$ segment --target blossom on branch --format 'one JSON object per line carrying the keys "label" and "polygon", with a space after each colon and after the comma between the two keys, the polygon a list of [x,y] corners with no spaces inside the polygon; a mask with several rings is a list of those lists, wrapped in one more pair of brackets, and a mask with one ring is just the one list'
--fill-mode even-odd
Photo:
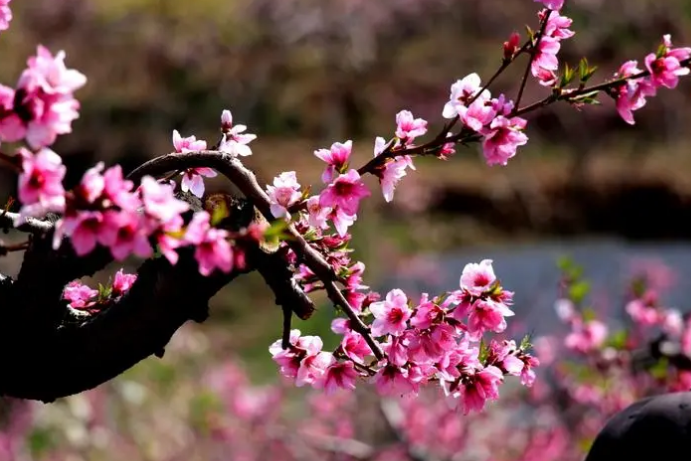
{"label": "blossom on branch", "polygon": [[66,68],[64,62],[65,54],[62,50],[54,56],[49,50],[39,45],[36,56],[30,57],[27,62],[27,68],[22,72],[15,89],[0,85],[0,141],[15,142],[25,138],[29,146],[35,149],[53,144],[59,134],[71,133],[71,122],[78,118],[79,103],[73,96],[73,92],[82,87],[86,82],[86,77],[78,71]]}
{"label": "blossom on branch", "polygon": [[408,305],[408,300],[405,294],[399,289],[394,289],[387,294],[385,301],[377,302],[370,304],[370,310],[375,318],[372,328],[372,332],[374,336],[379,336],[387,334],[399,335],[407,328],[406,323],[411,318],[412,313]]}
{"label": "blossom on branch", "polygon": [[360,200],[371,195],[371,194],[360,177],[359,173],[356,170],[352,169],[346,173],[339,176],[320,193],[320,205],[324,207],[329,207],[333,209],[340,209],[349,216],[356,216],[358,209]]}
{"label": "blossom on branch", "polygon": [[[616,102],[617,111],[624,121],[631,125],[635,124],[632,112],[645,106],[646,102],[646,97],[653,96],[657,93],[655,87],[647,78],[639,78],[637,79],[630,79],[625,83],[614,89],[613,92]],[[641,73],[641,69],[637,68],[638,64],[636,60],[631,60],[624,63],[615,75],[618,78],[627,78]]]}
{"label": "blossom on branch", "polygon": [[255,134],[245,133],[247,127],[241,124],[233,125],[233,120],[232,113],[228,110],[222,110],[221,119],[223,138],[219,146],[219,151],[227,152],[234,155],[243,156],[252,155],[251,148],[247,145],[258,137]]}
{"label": "blossom on branch", "polygon": [[9,6],[10,0],[0,0],[0,31],[8,30],[9,24],[13,17],[12,12]]}
{"label": "blossom on branch", "polygon": [[528,138],[523,131],[527,123],[525,119],[518,117],[513,117],[509,118],[502,116],[497,116],[488,127],[483,128],[481,132],[485,137],[482,143],[483,153],[488,165],[506,165],[509,159],[515,156],[518,147],[527,144]]}
{"label": "blossom on branch", "polygon": [[99,294],[98,290],[93,289],[77,280],[75,280],[66,285],[63,291],[63,299],[69,301],[68,306],[75,309],[83,309],[91,307],[96,304],[96,300]]}
{"label": "blossom on branch", "polygon": [[122,295],[129,291],[129,290],[137,279],[137,275],[124,273],[123,269],[119,269],[116,273],[114,277],[112,285],[112,289],[113,295],[118,296]]}
{"label": "blossom on branch", "polygon": [[411,112],[407,110],[402,110],[396,116],[397,129],[395,135],[402,140],[404,144],[412,143],[416,137],[423,136],[427,131],[427,121],[421,118],[415,118]]}
{"label": "blossom on branch", "polygon": [[318,158],[328,164],[322,175],[322,180],[326,185],[333,181],[337,174],[344,174],[348,167],[348,163],[352,150],[352,140],[348,140],[344,143],[336,142],[328,149],[319,149],[314,151],[314,155]]}
{"label": "blossom on branch", "polygon": [[543,4],[546,7],[552,10],[557,11],[563,8],[565,0],[534,0],[534,2],[538,2]]}
{"label": "blossom on branch", "polygon": [[[383,166],[377,169],[375,173],[379,180],[384,198],[388,202],[392,202],[395,189],[399,182],[406,174],[406,167],[414,168],[412,161],[409,156],[400,156],[386,161]],[[378,137],[375,139],[374,154],[375,158],[382,154],[387,144],[383,137]]]}
{"label": "blossom on branch", "polygon": [[200,211],[195,214],[186,229],[184,238],[186,242],[195,246],[195,259],[198,261],[201,275],[209,276],[216,268],[226,273],[231,271],[233,267],[233,253],[231,245],[227,240],[228,232],[222,229],[212,228],[209,221],[210,217],[208,213],[204,211]]}
{"label": "blossom on branch", "polygon": [[445,105],[442,112],[442,116],[448,119],[460,116],[472,99],[481,100],[489,100],[491,96],[489,91],[485,89],[480,94],[481,87],[481,79],[477,73],[471,73],[462,79],[455,82],[451,87],[449,100]]}
{"label": "blossom on branch", "polygon": [[41,217],[50,212],[63,213],[65,206],[65,191],[62,184],[66,171],[60,156],[50,149],[42,148],[35,154],[26,149],[21,149],[18,154],[21,161],[21,172],[19,176],[19,200],[23,204],[20,214],[20,221],[27,217]]}
{"label": "blossom on branch", "polygon": [[282,173],[273,180],[273,185],[267,185],[267,190],[271,203],[271,212],[275,218],[283,217],[289,220],[290,214],[288,210],[291,206],[299,201],[302,195],[300,191],[300,185],[297,181],[296,173],[292,171]]}
{"label": "blossom on branch", "polygon": [[671,35],[668,34],[663,37],[663,43],[661,49],[656,53],[650,53],[644,59],[646,68],[650,73],[650,82],[656,88],[663,86],[672,89],[677,87],[679,77],[687,75],[691,72],[687,66],[682,65],[681,61],[688,60],[691,55],[691,48],[672,48]]}

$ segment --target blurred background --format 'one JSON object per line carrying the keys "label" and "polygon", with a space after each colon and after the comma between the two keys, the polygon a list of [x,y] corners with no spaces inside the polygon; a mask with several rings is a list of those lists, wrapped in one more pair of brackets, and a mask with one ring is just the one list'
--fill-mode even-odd
{"label": "blurred background", "polygon": [[[101,160],[130,170],[150,158],[170,152],[172,129],[215,143],[221,110],[231,108],[235,120],[259,135],[248,163],[265,183],[284,170],[297,170],[301,184],[318,184],[322,165],[311,152],[351,138],[360,163],[371,157],[374,136],[392,136],[397,111],[407,109],[430,121],[432,133],[441,128],[441,112],[452,82],[474,71],[487,80],[500,63],[502,42],[526,23],[535,27],[538,5],[529,0],[394,0],[378,1],[356,0],[15,0],[11,5],[15,14],[10,30],[0,35],[0,81],[12,86],[38,43],[67,53],[67,65],[86,74],[89,83],[75,95],[82,102],[81,117],[73,125],[74,133],[60,137],[54,148],[69,165],[67,183],[74,184],[88,167]],[[369,285],[382,290],[401,284],[415,292],[455,289],[463,264],[491,256],[505,287],[516,292],[520,324],[532,331],[549,330],[557,288],[556,258],[568,254],[591,270],[604,295],[615,293],[631,265],[643,258],[656,258],[680,271],[691,271],[691,159],[688,153],[691,143],[691,84],[683,79],[677,91],[663,90],[636,114],[635,128],[621,121],[610,100],[581,112],[563,104],[530,116],[527,132],[531,140],[506,167],[486,167],[476,146],[461,149],[447,162],[426,158],[417,160],[418,171],[403,180],[391,205],[378,196],[367,202],[353,231],[357,258],[365,261]],[[161,445],[137,431],[179,429],[205,401],[196,391],[202,378],[230,359],[242,360],[253,382],[264,383],[278,378],[266,347],[280,335],[279,312],[261,278],[250,275],[222,291],[213,301],[212,318],[203,325],[188,325],[177,335],[165,360],[149,359],[95,393],[37,409],[25,432],[30,460],[57,447],[90,446],[98,441],[67,427],[65,411],[74,417],[102,406],[83,403],[106,398],[128,434],[140,434],[117,459],[172,460]],[[566,14],[574,19],[575,38],[564,42],[560,57],[574,66],[583,55],[600,67],[593,81],[606,79],[627,59],[640,59],[657,47],[666,32],[678,46],[691,43],[691,2],[683,0],[569,0]],[[524,65],[516,65],[497,82],[492,94],[503,92],[514,98]],[[325,303],[314,320],[297,325],[304,333],[328,332],[331,313]],[[15,178],[0,170],[0,196],[3,200],[16,190]],[[691,289],[682,279],[670,294],[669,302],[683,304]],[[15,274],[20,260],[13,255],[0,260],[0,270]],[[523,101],[527,103],[544,96],[544,89],[530,82]],[[72,459],[98,459],[90,447],[70,451]],[[220,181],[207,183],[210,190],[226,187]]]}

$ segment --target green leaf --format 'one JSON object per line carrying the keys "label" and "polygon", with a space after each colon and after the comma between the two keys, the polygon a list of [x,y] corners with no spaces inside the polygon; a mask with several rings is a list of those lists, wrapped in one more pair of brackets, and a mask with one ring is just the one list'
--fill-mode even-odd
{"label": "green leaf", "polygon": [[288,240],[293,237],[287,231],[289,223],[281,218],[272,222],[268,228],[264,231],[264,241],[261,246],[266,250],[272,252],[277,250],[281,241]]}
{"label": "green leaf", "polygon": [[578,440],[578,445],[583,453],[588,453],[590,450],[593,444],[594,440],[593,438],[582,438]]}
{"label": "green leaf", "polygon": [[658,48],[656,54],[656,58],[660,58],[664,57],[667,53],[668,52],[668,48],[662,43]]}
{"label": "green leaf", "polygon": [[655,378],[660,380],[664,379],[668,376],[669,372],[669,363],[667,358],[663,357],[653,366],[649,370],[650,374]]}
{"label": "green leaf", "polygon": [[443,293],[439,295],[432,299],[432,303],[437,304],[435,305],[440,305],[449,297],[449,293]]}
{"label": "green leaf", "polygon": [[230,216],[230,211],[225,201],[223,200],[214,201],[214,205],[210,220],[210,224],[213,226],[217,226],[222,220]]}
{"label": "green leaf", "polygon": [[620,330],[610,335],[610,336],[607,342],[608,346],[618,350],[626,349],[625,348],[628,337],[628,334],[626,330]]}
{"label": "green leaf", "polygon": [[571,83],[575,75],[575,73],[574,69],[569,66],[568,63],[565,63],[564,72],[561,78],[559,87],[562,88],[566,87],[567,85]]}
{"label": "green leaf", "polygon": [[488,288],[488,293],[490,297],[498,296],[502,294],[502,287],[500,282],[497,278],[493,283],[489,289]]}
{"label": "green leaf", "polygon": [[587,58],[583,57],[579,63],[579,77],[581,82],[585,83],[590,79],[597,69],[597,66],[590,67]]}
{"label": "green leaf", "polygon": [[480,362],[483,363],[485,362],[489,355],[489,348],[487,344],[485,343],[484,338],[480,340],[479,348],[479,352],[478,357]]}
{"label": "green leaf", "polygon": [[560,271],[571,280],[576,280],[581,278],[584,272],[582,267],[578,265],[569,257],[565,256],[558,259],[557,264]]}
{"label": "green leaf", "polygon": [[631,287],[634,295],[638,297],[640,297],[645,293],[647,284],[645,278],[641,277],[637,277],[632,283]]}
{"label": "green leaf", "polygon": [[590,68],[589,68],[588,72],[585,75],[581,80],[585,83],[586,82],[594,75],[598,68],[598,66],[594,66]]}
{"label": "green leaf", "polygon": [[112,293],[112,286],[105,286],[100,283],[98,285],[98,292],[99,292],[98,296],[100,300],[106,299],[110,297]]}
{"label": "green leaf", "polygon": [[590,284],[586,281],[580,280],[570,285],[568,292],[569,299],[571,299],[575,304],[579,304],[583,302],[583,301],[590,291]]}
{"label": "green leaf", "polygon": [[310,185],[308,185],[302,192],[300,201],[305,200],[310,196],[312,186]]}
{"label": "green leaf", "polygon": [[589,69],[588,64],[587,58],[584,57],[580,60],[579,65],[579,77],[582,81],[588,70]]}
{"label": "green leaf", "polygon": [[582,316],[583,320],[587,322],[592,321],[597,319],[597,315],[595,311],[591,308],[584,308],[582,312]]}
{"label": "green leaf", "polygon": [[596,105],[600,104],[599,100],[596,98],[600,95],[598,91],[590,91],[592,92],[585,93],[581,95],[571,97],[567,96],[566,100],[571,103],[585,104],[592,105]]}
{"label": "green leaf", "polygon": [[38,458],[52,449],[56,444],[53,434],[48,429],[42,428],[34,428],[27,438],[29,448],[34,458]]}
{"label": "green leaf", "polygon": [[222,411],[223,407],[221,399],[216,394],[209,391],[203,391],[195,395],[190,402],[190,410],[189,415],[191,424],[196,428],[205,432],[210,430],[209,424],[209,417],[215,413],[219,413]]}
{"label": "green leaf", "polygon": [[289,224],[288,222],[282,219],[277,220],[272,222],[269,227],[265,230],[264,235],[265,240],[283,239],[287,239],[291,237],[287,230],[288,230]]}
{"label": "green leaf", "polygon": [[531,341],[530,343],[531,337],[529,334],[526,334],[521,341],[519,346],[519,350],[526,351],[533,347],[532,346]]}

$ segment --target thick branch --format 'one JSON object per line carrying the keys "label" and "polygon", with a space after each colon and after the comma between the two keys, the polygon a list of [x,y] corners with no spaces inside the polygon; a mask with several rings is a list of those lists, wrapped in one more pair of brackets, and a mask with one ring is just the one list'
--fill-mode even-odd
{"label": "thick branch", "polygon": [[[201,321],[207,317],[208,300],[223,286],[237,276],[239,272],[202,277],[189,249],[183,252],[177,266],[171,266],[164,258],[146,261],[138,271],[138,279],[129,292],[115,304],[85,321],[75,317],[65,319],[62,324],[51,332],[38,335],[29,329],[22,334],[13,334],[13,325],[4,325],[0,356],[3,372],[0,378],[0,394],[20,398],[49,401],[90,389],[115,377],[150,355],[161,352],[175,331],[189,319]],[[0,299],[0,305],[5,306],[5,300]],[[0,294],[6,291],[0,288]]]}
{"label": "thick branch", "polygon": [[[256,246],[246,248],[246,267],[228,274],[216,273],[209,277],[201,276],[191,248],[179,250],[181,260],[173,267],[163,258],[145,261],[139,269],[137,281],[126,295],[99,313],[87,318],[76,316],[67,309],[60,296],[65,283],[102,267],[111,260],[106,249],[100,248],[85,258],[76,258],[68,242],[58,251],[51,250],[49,236],[36,236],[26,257],[16,281],[0,275],[0,304],[6,316],[0,329],[0,362],[4,371],[0,376],[0,395],[47,401],[87,390],[111,379],[152,354],[159,355],[176,330],[188,320],[203,321],[208,317],[208,301],[218,290],[241,273],[270,265],[272,256]],[[233,227],[247,227],[255,217],[254,207],[246,201],[238,200],[229,212]]]}
{"label": "thick branch", "polygon": [[[163,258],[145,261],[139,269],[136,283],[124,297],[91,317],[76,316],[60,298],[65,284],[74,279],[96,272],[112,260],[107,249],[100,248],[83,258],[76,257],[68,241],[56,252],[51,246],[52,232],[34,236],[16,280],[0,274],[0,307],[3,317],[0,327],[0,361],[3,371],[0,375],[0,395],[48,401],[90,389],[115,377],[148,356],[161,353],[175,331],[188,320],[203,321],[208,315],[208,300],[222,287],[240,274],[260,267],[277,277],[281,274],[280,267],[271,270],[273,254],[269,254],[255,245],[246,247],[246,265],[244,269],[227,274],[216,273],[209,277],[201,276],[191,248],[181,249],[179,262],[173,267]],[[238,200],[229,212],[233,227],[247,227],[255,218],[254,207],[246,201]]]}
{"label": "thick branch", "polygon": [[47,232],[53,229],[54,226],[52,222],[31,218],[27,218],[26,222],[16,228],[15,225],[19,218],[19,213],[0,211],[0,228],[10,229],[15,228],[20,231],[25,232],[31,232],[35,233],[40,232]]}

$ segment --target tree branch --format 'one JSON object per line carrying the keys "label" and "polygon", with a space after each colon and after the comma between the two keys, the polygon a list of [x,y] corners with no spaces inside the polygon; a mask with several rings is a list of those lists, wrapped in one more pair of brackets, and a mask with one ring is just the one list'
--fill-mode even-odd
{"label": "tree branch", "polygon": [[[228,178],[257,208],[268,220],[275,220],[270,210],[270,201],[269,197],[259,184],[254,173],[245,167],[237,157],[224,152],[214,151],[195,151],[184,153],[173,153],[155,158],[137,168],[128,175],[128,179],[138,182],[145,175],[159,176],[173,170],[184,170],[197,167],[208,167],[216,170]],[[369,329],[362,321],[336,284],[337,278],[336,274],[321,254],[306,241],[297,231],[292,224],[287,229],[289,236],[287,243],[304,262],[322,281],[330,300],[336,305],[341,307],[348,317],[353,330],[361,334],[377,359],[381,360],[384,356],[380,347],[372,337]]]}
{"label": "tree branch", "polygon": [[[23,334],[12,334],[15,325],[4,325],[0,356],[3,372],[0,378],[0,394],[20,398],[50,401],[90,389],[117,376],[143,359],[162,350],[176,330],[188,320],[202,321],[207,317],[208,301],[219,289],[239,275],[238,271],[228,274],[218,274],[207,277],[201,276],[190,249],[184,249],[178,264],[172,266],[164,259],[148,260],[139,268],[137,280],[129,292],[113,305],[85,320],[66,314],[59,326],[48,333],[37,334],[37,330],[20,328]],[[5,306],[6,299],[0,298],[0,305]],[[52,303],[59,304],[57,297]],[[0,292],[6,295],[6,288]],[[23,306],[12,306],[19,309]]]}
{"label": "tree branch", "polygon": [[[50,401],[90,389],[117,376],[151,354],[159,355],[176,330],[188,320],[203,321],[208,317],[208,301],[219,289],[239,275],[261,266],[271,265],[270,258],[274,256],[255,245],[246,247],[246,264],[244,269],[225,274],[217,272],[208,277],[201,276],[191,248],[179,249],[179,262],[172,267],[164,257],[145,261],[138,270],[138,279],[127,294],[101,311],[86,317],[67,307],[60,297],[66,283],[99,270],[112,261],[109,252],[100,247],[86,257],[77,258],[67,240],[57,252],[51,248],[52,233],[35,235],[30,248],[26,251],[22,267],[16,279],[0,274],[0,313],[3,317],[0,326],[0,361],[3,371],[0,375],[0,395],[45,401]],[[237,227],[247,227],[256,216],[251,203],[238,200],[229,217]]]}
{"label": "tree branch", "polygon": [[16,229],[22,232],[34,233],[43,232],[47,232],[53,229],[54,226],[53,222],[31,218],[27,218],[26,222],[20,226],[14,227],[19,218],[19,214],[7,211],[0,211],[0,228],[5,229]]}

